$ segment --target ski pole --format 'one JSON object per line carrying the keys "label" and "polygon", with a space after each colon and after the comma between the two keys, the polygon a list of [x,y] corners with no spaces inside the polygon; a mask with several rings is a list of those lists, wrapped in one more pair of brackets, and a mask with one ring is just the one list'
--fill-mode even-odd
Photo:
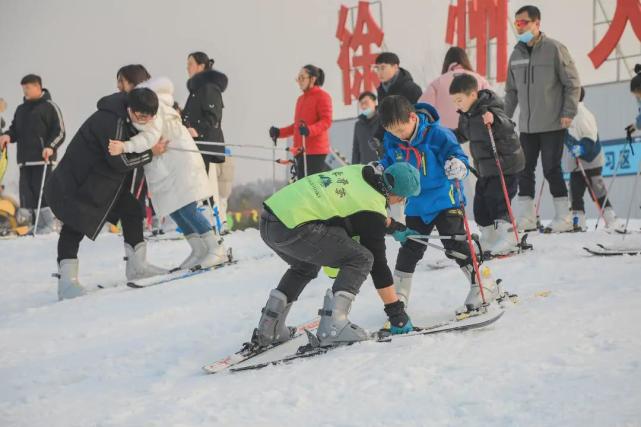
{"label": "ski pole", "polygon": [[[185,152],[189,152],[208,155],[213,155],[229,157],[236,158],[252,160],[261,161],[272,162],[271,159],[259,157],[243,155],[233,155],[225,153],[220,153],[202,150],[186,149],[177,147],[173,147],[167,146],[167,150],[172,150]],[[280,163],[281,159],[277,159],[275,163]]]}
{"label": "ski pole", "polygon": [[441,250],[447,255],[463,260],[467,260],[468,258],[467,256],[457,251],[445,248],[431,243],[423,240],[424,236],[416,235],[407,237],[416,242],[424,245],[430,247]]}
{"label": "ski pole", "polygon": [[480,293],[483,303],[486,304],[486,301],[482,284],[480,272],[475,249],[473,244],[472,237],[469,225],[465,211],[465,206],[463,201],[463,197],[459,180],[455,179],[455,184],[459,200],[460,208],[463,217],[464,223],[464,227],[466,232],[466,236],[469,249],[475,274],[478,282]]}
{"label": "ski pole", "polygon": [[540,209],[542,196],[545,185],[545,179],[543,179],[541,184],[536,203],[536,211],[537,229],[541,229],[542,226],[540,220]]}
{"label": "ski pole", "polygon": [[272,158],[272,194],[276,192],[276,185],[275,183],[276,179],[276,170],[275,166],[276,160],[276,153],[277,139],[278,138],[274,137],[272,139],[273,143]]}
{"label": "ski pole", "polygon": [[43,170],[43,174],[40,187],[40,193],[39,193],[37,209],[33,232],[33,236],[35,237],[37,230],[41,208],[41,204],[43,195],[43,191],[48,163],[45,162]]}
{"label": "ski pole", "polygon": [[[307,157],[306,140],[306,136],[300,135],[302,136],[303,160],[304,173],[304,177],[307,177],[308,173],[307,162]],[[300,122],[300,126],[306,126],[305,122],[302,119]]]}
{"label": "ski pole", "polygon": [[580,170],[585,181],[587,187],[590,192],[591,196],[594,201],[597,208],[599,212],[599,217],[596,219],[598,224],[599,219],[603,218],[604,209],[606,205],[605,202],[602,207],[591,185],[590,180],[584,168],[579,159],[575,157],[576,164]]}
{"label": "ski pole", "polygon": [[627,233],[627,231],[631,214],[633,204],[636,198],[639,177],[641,173],[641,160],[638,165],[638,169],[636,174],[634,183],[631,197],[630,198],[630,202],[628,210],[627,217],[624,229],[621,233],[624,240]]}
{"label": "ski pole", "polygon": [[487,127],[494,158],[498,169],[505,201],[515,237],[516,239],[516,244],[520,253],[521,250],[520,239],[514,215],[512,209],[510,199],[508,194],[505,180],[496,145],[492,129],[491,124],[487,124]]}
{"label": "ski pole", "polygon": [[[620,167],[623,160],[623,155],[625,152],[625,150],[620,150],[619,153],[619,159],[614,167],[614,171],[612,174],[612,180],[611,180],[607,190],[605,192],[605,200],[603,201],[603,205],[602,210],[605,210],[605,206],[607,206],[610,195],[610,190],[612,190],[612,187],[617,178],[617,173],[619,170],[619,165]],[[594,226],[594,231],[596,231],[599,226],[599,221],[603,215],[603,212],[599,212],[599,216],[596,220],[596,224]]]}
{"label": "ski pole", "polygon": [[274,151],[280,150],[287,151],[287,148],[281,148],[275,147],[275,145],[271,147],[262,145],[250,145],[232,144],[220,142],[200,141],[195,141],[197,145],[216,146],[224,146],[242,148],[250,148],[267,150]]}

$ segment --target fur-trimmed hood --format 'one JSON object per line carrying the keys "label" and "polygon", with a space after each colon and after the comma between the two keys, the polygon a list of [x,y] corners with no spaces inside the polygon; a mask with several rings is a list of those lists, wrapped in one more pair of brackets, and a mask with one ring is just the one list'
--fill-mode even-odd
{"label": "fur-trimmed hood", "polygon": [[226,89],[228,84],[228,80],[227,76],[223,73],[214,69],[210,69],[196,74],[187,81],[187,87],[189,92],[193,92],[199,89],[206,84],[209,83],[215,84],[223,93]]}

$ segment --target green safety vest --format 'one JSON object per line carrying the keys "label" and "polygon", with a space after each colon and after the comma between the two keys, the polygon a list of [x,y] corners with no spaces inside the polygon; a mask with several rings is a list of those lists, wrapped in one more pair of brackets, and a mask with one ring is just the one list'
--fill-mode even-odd
{"label": "green safety vest", "polygon": [[281,222],[291,229],[308,222],[328,220],[335,217],[344,218],[358,212],[367,211],[379,213],[387,217],[386,204],[386,198],[363,179],[362,172],[364,165],[351,165],[329,171],[315,174],[299,180],[281,189],[266,200],[265,204]]}

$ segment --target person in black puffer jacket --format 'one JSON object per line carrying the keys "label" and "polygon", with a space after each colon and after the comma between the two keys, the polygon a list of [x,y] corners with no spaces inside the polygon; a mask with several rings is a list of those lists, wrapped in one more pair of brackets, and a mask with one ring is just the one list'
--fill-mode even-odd
{"label": "person in black puffer jacket", "polygon": [[494,255],[505,255],[518,249],[503,192],[499,168],[497,167],[491,144],[487,124],[491,125],[492,131],[505,180],[507,192],[510,200],[517,194],[518,176],[525,166],[525,157],[515,130],[515,125],[505,113],[503,101],[491,90],[478,90],[478,83],[474,76],[463,73],[454,77],[449,91],[453,101],[459,109],[459,123],[456,131],[459,141],[470,141],[471,155],[480,175],[476,184],[474,202],[474,210],[475,220],[482,230],[481,246],[483,250]]}
{"label": "person in black puffer jacket", "polygon": [[[195,141],[225,142],[221,125],[224,106],[222,96],[227,87],[228,79],[226,75],[212,68],[215,61],[202,52],[194,52],[188,56],[188,73],[190,77],[186,85],[189,91],[189,97],[182,112],[183,123],[187,127]],[[220,155],[203,155],[207,170],[209,170],[209,163],[225,163],[224,146],[198,145],[200,150],[204,151],[220,153]]]}

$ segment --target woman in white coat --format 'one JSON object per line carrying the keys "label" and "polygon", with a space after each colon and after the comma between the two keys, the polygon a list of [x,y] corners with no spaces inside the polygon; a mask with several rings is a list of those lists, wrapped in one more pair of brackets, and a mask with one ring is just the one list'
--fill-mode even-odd
{"label": "woman in white coat", "polygon": [[167,151],[162,155],[154,158],[152,162],[145,165],[145,174],[156,212],[161,216],[169,215],[183,231],[193,252],[181,263],[180,268],[192,268],[198,266],[206,268],[226,262],[227,258],[222,242],[214,233],[207,219],[197,209],[198,201],[208,199],[212,195],[203,160],[193,139],[182,122],[180,115],[173,107],[174,103],[173,93],[175,88],[169,79],[162,77],[151,79],[138,85],[137,90],[151,89],[158,97],[158,111],[154,119],[145,125],[135,125],[140,132],[128,141],[110,141],[109,151],[113,156],[125,152],[144,152],[161,138],[168,140]]}

